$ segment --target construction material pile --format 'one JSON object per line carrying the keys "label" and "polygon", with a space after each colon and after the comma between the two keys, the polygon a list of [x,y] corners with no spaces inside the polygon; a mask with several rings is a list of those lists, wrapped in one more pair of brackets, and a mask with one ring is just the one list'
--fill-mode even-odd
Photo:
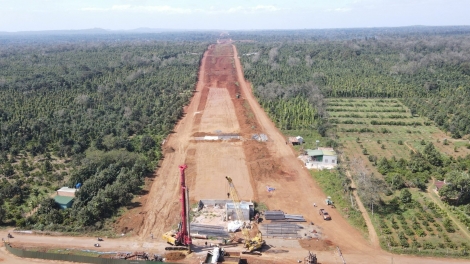
{"label": "construction material pile", "polygon": [[208,237],[223,238],[228,238],[229,236],[228,232],[227,232],[223,226],[211,225],[198,224],[192,223],[190,226],[191,233],[195,233],[203,235],[207,235]]}
{"label": "construction material pile", "polygon": [[282,211],[266,211],[264,212],[265,218],[266,220],[270,220],[278,222],[306,222],[306,221],[302,215],[294,215],[286,214]]}
{"label": "construction material pile", "polygon": [[295,224],[285,223],[276,223],[272,224],[266,224],[260,225],[260,231],[262,232],[263,236],[280,237],[300,238],[301,236],[299,232],[303,227],[299,225]]}

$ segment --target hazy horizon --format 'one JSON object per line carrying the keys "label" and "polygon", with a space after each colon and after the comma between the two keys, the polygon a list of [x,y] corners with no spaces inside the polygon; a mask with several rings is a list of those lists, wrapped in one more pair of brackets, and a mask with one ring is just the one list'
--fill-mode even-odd
{"label": "hazy horizon", "polygon": [[326,0],[297,1],[264,0],[254,1],[243,0],[232,4],[210,0],[198,2],[186,0],[165,1],[161,0],[103,0],[98,2],[87,0],[78,1],[72,0],[0,0],[0,31],[8,32],[60,30],[78,30],[98,28],[110,30],[128,30],[142,28],[176,30],[266,30],[309,29],[360,28],[419,26],[457,26],[470,25],[470,16],[466,15],[470,7],[470,1],[460,0],[341,0],[334,1]]}

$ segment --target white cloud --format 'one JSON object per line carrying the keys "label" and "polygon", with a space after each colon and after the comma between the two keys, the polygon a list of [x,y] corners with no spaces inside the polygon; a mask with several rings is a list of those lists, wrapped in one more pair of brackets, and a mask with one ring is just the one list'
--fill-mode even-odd
{"label": "white cloud", "polygon": [[226,9],[219,9],[212,7],[208,9],[194,9],[173,7],[166,5],[157,6],[125,5],[113,5],[112,7],[106,8],[91,7],[81,8],[80,11],[97,12],[123,12],[146,13],[155,13],[178,14],[203,13],[212,14],[237,13],[251,13],[268,12],[272,12],[281,10],[282,9],[275,6],[269,5],[259,5],[250,7],[242,6],[233,7]]}

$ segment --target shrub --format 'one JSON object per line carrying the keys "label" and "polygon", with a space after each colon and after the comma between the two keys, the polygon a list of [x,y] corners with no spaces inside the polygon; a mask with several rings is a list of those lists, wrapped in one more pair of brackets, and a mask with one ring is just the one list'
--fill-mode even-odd
{"label": "shrub", "polygon": [[451,241],[448,235],[447,234],[443,234],[444,241],[448,243],[451,242]]}
{"label": "shrub", "polygon": [[405,188],[404,190],[403,188],[400,194],[400,198],[401,202],[406,204],[407,203],[411,202],[412,196],[411,198],[411,194],[409,190]]}
{"label": "shrub", "polygon": [[426,236],[426,232],[424,230],[420,229],[416,229],[416,234],[421,237],[422,237]]}
{"label": "shrub", "polygon": [[402,140],[398,140],[398,145],[403,145],[403,141]]}
{"label": "shrub", "polygon": [[387,227],[386,228],[382,228],[382,233],[384,234],[388,234],[388,235],[392,233],[390,229]]}
{"label": "shrub", "polygon": [[432,242],[426,241],[424,242],[423,243],[423,249],[434,249],[435,247],[435,246]]}
{"label": "shrub", "polygon": [[404,248],[408,248],[409,246],[409,244],[407,240],[405,239],[400,239],[400,245]]}
{"label": "shrub", "polygon": [[399,214],[398,216],[397,214],[397,219],[401,221],[404,221],[405,219],[403,215]]}
{"label": "shrub", "polygon": [[421,246],[422,245],[418,242],[417,241],[413,241],[411,245],[413,248],[420,248]]}
{"label": "shrub", "polygon": [[456,249],[457,247],[457,245],[453,242],[449,242],[447,245],[448,247],[452,249]]}
{"label": "shrub", "polygon": [[452,233],[456,232],[455,231],[455,229],[450,219],[446,218],[443,221],[443,225],[447,232]]}

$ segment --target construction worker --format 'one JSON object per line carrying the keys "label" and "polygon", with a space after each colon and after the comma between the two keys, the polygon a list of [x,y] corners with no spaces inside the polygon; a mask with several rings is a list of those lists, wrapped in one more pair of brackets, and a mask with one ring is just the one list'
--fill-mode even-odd
{"label": "construction worker", "polygon": [[153,239],[153,233],[151,233],[151,239]]}

